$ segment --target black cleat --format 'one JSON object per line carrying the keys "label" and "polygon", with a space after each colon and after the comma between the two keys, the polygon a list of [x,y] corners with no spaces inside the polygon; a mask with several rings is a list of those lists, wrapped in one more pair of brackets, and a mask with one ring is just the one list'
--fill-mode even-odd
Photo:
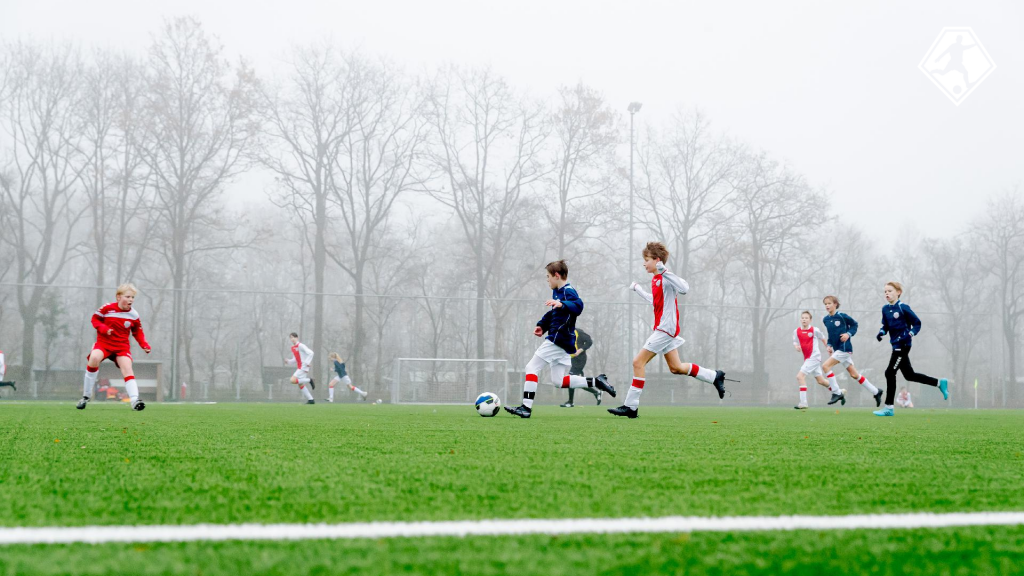
{"label": "black cleat", "polygon": [[567,402],[565,403],[560,405],[560,407],[570,408],[574,407],[574,404],[569,402]]}
{"label": "black cleat", "polygon": [[876,407],[880,407],[881,405],[882,398],[883,394],[883,390],[879,390],[874,396],[874,398],[876,402]]}
{"label": "black cleat", "polygon": [[796,406],[794,406],[794,409],[799,410],[807,410],[808,408],[809,407],[805,404],[799,404]]}
{"label": "black cleat", "polygon": [[603,393],[604,392],[599,390],[596,395],[596,405],[601,405]]}
{"label": "black cleat", "polygon": [[624,416],[633,419],[638,418],[638,409],[634,409],[624,405],[617,408],[606,410],[611,414],[617,416]]}
{"label": "black cleat", "polygon": [[138,401],[133,402],[131,406],[132,410],[137,411],[143,411],[146,407],[145,403],[140,400],[136,400]]}
{"label": "black cleat", "polygon": [[505,411],[515,416],[519,416],[521,418],[527,419],[531,417],[532,413],[531,409],[521,405],[513,408],[508,407],[504,407]]}
{"label": "black cleat", "polygon": [[716,370],[716,376],[713,382],[713,386],[715,387],[718,392],[720,399],[724,399],[725,393],[725,389],[724,385],[725,379],[725,373],[720,370]]}
{"label": "black cleat", "polygon": [[78,402],[76,406],[77,409],[82,410],[86,408],[88,401],[89,403],[89,398],[84,396],[78,401]]}
{"label": "black cleat", "polygon": [[315,390],[315,382],[311,377],[310,381],[310,385],[311,389]]}
{"label": "black cleat", "polygon": [[311,404],[315,404],[315,400],[313,399],[309,399],[306,403],[307,405]]}
{"label": "black cleat", "polygon": [[827,404],[832,405],[837,402],[842,401],[842,405],[845,405],[846,400],[845,395],[841,393],[839,394],[835,394],[833,393],[830,400]]}
{"label": "black cleat", "polygon": [[[607,376],[604,374],[599,374],[594,380],[595,387],[602,392],[607,392],[611,397],[616,397],[616,392],[613,387],[609,384]],[[600,404],[600,396],[599,398],[598,404]]]}

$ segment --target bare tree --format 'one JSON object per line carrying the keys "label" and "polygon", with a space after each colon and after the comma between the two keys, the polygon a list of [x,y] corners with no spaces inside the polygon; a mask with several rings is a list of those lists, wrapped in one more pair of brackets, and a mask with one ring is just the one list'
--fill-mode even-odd
{"label": "bare tree", "polygon": [[935,330],[938,339],[949,353],[956,384],[961,387],[966,386],[968,373],[973,352],[982,342],[977,335],[979,324],[985,321],[983,310],[987,303],[980,293],[980,284],[986,275],[983,260],[969,236],[959,236],[949,239],[932,241],[925,245],[926,286],[938,296],[946,314],[942,321],[943,330]]}
{"label": "bare tree", "polygon": [[192,18],[177,18],[166,23],[150,48],[147,94],[147,131],[144,137],[143,158],[153,176],[154,204],[160,219],[160,251],[167,261],[175,294],[173,308],[171,366],[172,394],[177,394],[179,352],[186,321],[184,291],[191,258],[200,253],[238,247],[238,242],[225,240],[213,230],[231,230],[231,222],[223,220],[218,201],[225,185],[246,167],[259,128],[256,98],[259,86],[251,69],[242,64],[233,68],[221,56],[222,48],[204,32],[200,23]]}
{"label": "bare tree", "polygon": [[739,210],[737,223],[745,245],[741,253],[748,277],[743,286],[746,293],[745,303],[751,306],[751,343],[755,386],[764,386],[767,334],[770,326],[774,321],[790,313],[786,308],[794,296],[823,269],[824,264],[810,257],[813,238],[806,232],[805,221],[823,202],[822,196],[813,192],[802,177],[760,153],[748,159],[738,183],[736,200]]}
{"label": "bare tree", "polygon": [[76,194],[84,166],[80,143],[82,137],[79,111],[82,63],[78,52],[70,46],[39,46],[20,44],[13,47],[9,72],[14,89],[6,107],[7,115],[5,127],[10,138],[6,147],[10,153],[9,176],[1,177],[5,218],[1,239],[13,247],[17,303],[23,323],[23,365],[31,370],[35,360],[35,340],[38,315],[47,286],[61,276],[67,264],[77,253],[75,234],[82,210]]}
{"label": "bare tree", "polygon": [[566,258],[566,248],[585,237],[607,217],[613,206],[606,198],[616,182],[614,178],[615,150],[621,139],[618,114],[611,110],[600,93],[591,87],[579,83],[572,87],[559,88],[559,103],[551,118],[556,149],[552,178],[557,196],[557,203],[544,203],[546,216],[554,231],[556,259]]}
{"label": "bare tree", "polygon": [[399,200],[411,191],[422,190],[429,177],[424,160],[428,132],[425,125],[422,93],[416,85],[386,62],[374,62],[358,56],[347,59],[348,81],[353,94],[349,99],[349,106],[353,107],[351,127],[341,139],[333,164],[330,185],[330,199],[340,215],[339,240],[327,253],[352,281],[355,293],[355,314],[352,349],[348,358],[357,371],[363,368],[362,350],[365,338],[365,314],[366,266],[375,259],[387,256],[387,231]]}
{"label": "bare tree", "polygon": [[1019,399],[1019,386],[1017,382],[1018,341],[1021,319],[1024,314],[1024,203],[1019,187],[1001,195],[989,203],[985,213],[975,227],[986,257],[985,264],[995,282],[996,302],[1000,312],[1002,332],[1007,348],[1006,358],[1008,369],[1007,375],[1009,394],[1004,386],[1003,403]]}
{"label": "bare tree", "polygon": [[507,82],[486,69],[462,70],[452,67],[441,72],[432,84],[429,121],[438,141],[431,157],[442,174],[443,183],[429,193],[456,214],[471,253],[476,296],[475,347],[476,358],[485,358],[485,295],[492,279],[504,264],[506,253],[510,246],[511,232],[516,230],[528,192],[546,173],[541,158],[546,134],[543,110],[539,105],[516,98]]}

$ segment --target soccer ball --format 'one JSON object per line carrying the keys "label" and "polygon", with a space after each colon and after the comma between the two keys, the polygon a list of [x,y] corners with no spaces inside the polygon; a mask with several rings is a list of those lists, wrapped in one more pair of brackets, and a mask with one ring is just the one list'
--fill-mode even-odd
{"label": "soccer ball", "polygon": [[485,392],[477,397],[475,403],[475,407],[478,413],[484,417],[493,417],[499,412],[501,405],[499,398],[494,393]]}

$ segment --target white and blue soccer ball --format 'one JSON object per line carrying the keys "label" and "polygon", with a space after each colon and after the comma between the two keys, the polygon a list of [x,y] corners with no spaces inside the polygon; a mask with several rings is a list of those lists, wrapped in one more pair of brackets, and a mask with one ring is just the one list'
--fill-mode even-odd
{"label": "white and blue soccer ball", "polygon": [[492,393],[486,392],[479,395],[475,402],[475,407],[480,416],[487,417],[493,417],[498,413],[501,407],[501,403],[498,397]]}

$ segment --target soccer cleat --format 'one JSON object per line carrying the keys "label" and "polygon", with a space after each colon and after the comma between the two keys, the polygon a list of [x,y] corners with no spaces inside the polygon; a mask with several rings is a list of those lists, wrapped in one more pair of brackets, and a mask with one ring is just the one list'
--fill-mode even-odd
{"label": "soccer cleat", "polygon": [[948,392],[948,379],[939,379],[938,387],[943,396],[944,400],[948,400],[949,397]]}
{"label": "soccer cleat", "polygon": [[561,403],[560,407],[570,408],[574,407],[574,404],[570,402],[567,402],[562,404]]}
{"label": "soccer cleat", "polygon": [[830,400],[827,404],[832,405],[842,400],[842,404],[845,405],[845,396],[841,391],[840,395],[833,393]]}
{"label": "soccer cleat", "polygon": [[876,402],[876,407],[880,407],[881,405],[882,398],[883,394],[883,390],[878,390],[878,391],[874,396],[874,398]]}
{"label": "soccer cleat", "polygon": [[314,404],[315,404],[315,400],[313,399],[309,399],[306,403],[307,405]]}
{"label": "soccer cleat", "polygon": [[890,417],[894,416],[894,410],[891,408],[883,408],[873,412],[874,415],[879,416],[886,417]]}
{"label": "soccer cleat", "polygon": [[78,402],[76,406],[77,409],[82,410],[86,408],[88,401],[89,403],[89,398],[84,396],[78,401]]}
{"label": "soccer cleat", "polygon": [[845,405],[847,400],[845,396],[848,390],[844,389],[840,389],[840,392],[842,396],[841,403],[841,405]]}
{"label": "soccer cleat", "polygon": [[715,387],[718,392],[720,399],[724,399],[725,393],[725,389],[724,385],[725,379],[725,373],[720,370],[716,370],[716,376],[713,382],[713,386]]}
{"label": "soccer cleat", "polygon": [[140,400],[135,400],[137,401],[132,402],[131,407],[132,410],[136,411],[140,411],[144,410],[146,406],[144,402]]}
{"label": "soccer cleat", "polygon": [[331,403],[335,402],[334,401],[332,398],[328,398],[327,397],[326,402]]}
{"label": "soccer cleat", "polygon": [[624,416],[633,419],[638,418],[638,409],[634,409],[624,405],[617,408],[610,409],[606,410],[611,414],[617,416]]}
{"label": "soccer cleat", "polygon": [[368,393],[364,391],[360,393],[363,400],[366,400],[368,395]]}
{"label": "soccer cleat", "polygon": [[309,383],[311,389],[315,390],[315,382],[311,377]]}
{"label": "soccer cleat", "polygon": [[794,406],[794,409],[801,410],[806,410],[808,409],[808,405],[804,404],[799,404],[796,406]]}
{"label": "soccer cleat", "polygon": [[532,413],[531,409],[521,405],[513,408],[505,406],[504,410],[513,415],[522,418],[527,419],[531,417]]}
{"label": "soccer cleat", "polygon": [[616,397],[616,392],[613,387],[609,384],[607,376],[604,374],[600,374],[594,378],[594,383],[596,388],[600,391],[609,393],[611,397]]}
{"label": "soccer cleat", "polygon": [[596,405],[601,405],[603,393],[604,392],[599,390],[596,395]]}

